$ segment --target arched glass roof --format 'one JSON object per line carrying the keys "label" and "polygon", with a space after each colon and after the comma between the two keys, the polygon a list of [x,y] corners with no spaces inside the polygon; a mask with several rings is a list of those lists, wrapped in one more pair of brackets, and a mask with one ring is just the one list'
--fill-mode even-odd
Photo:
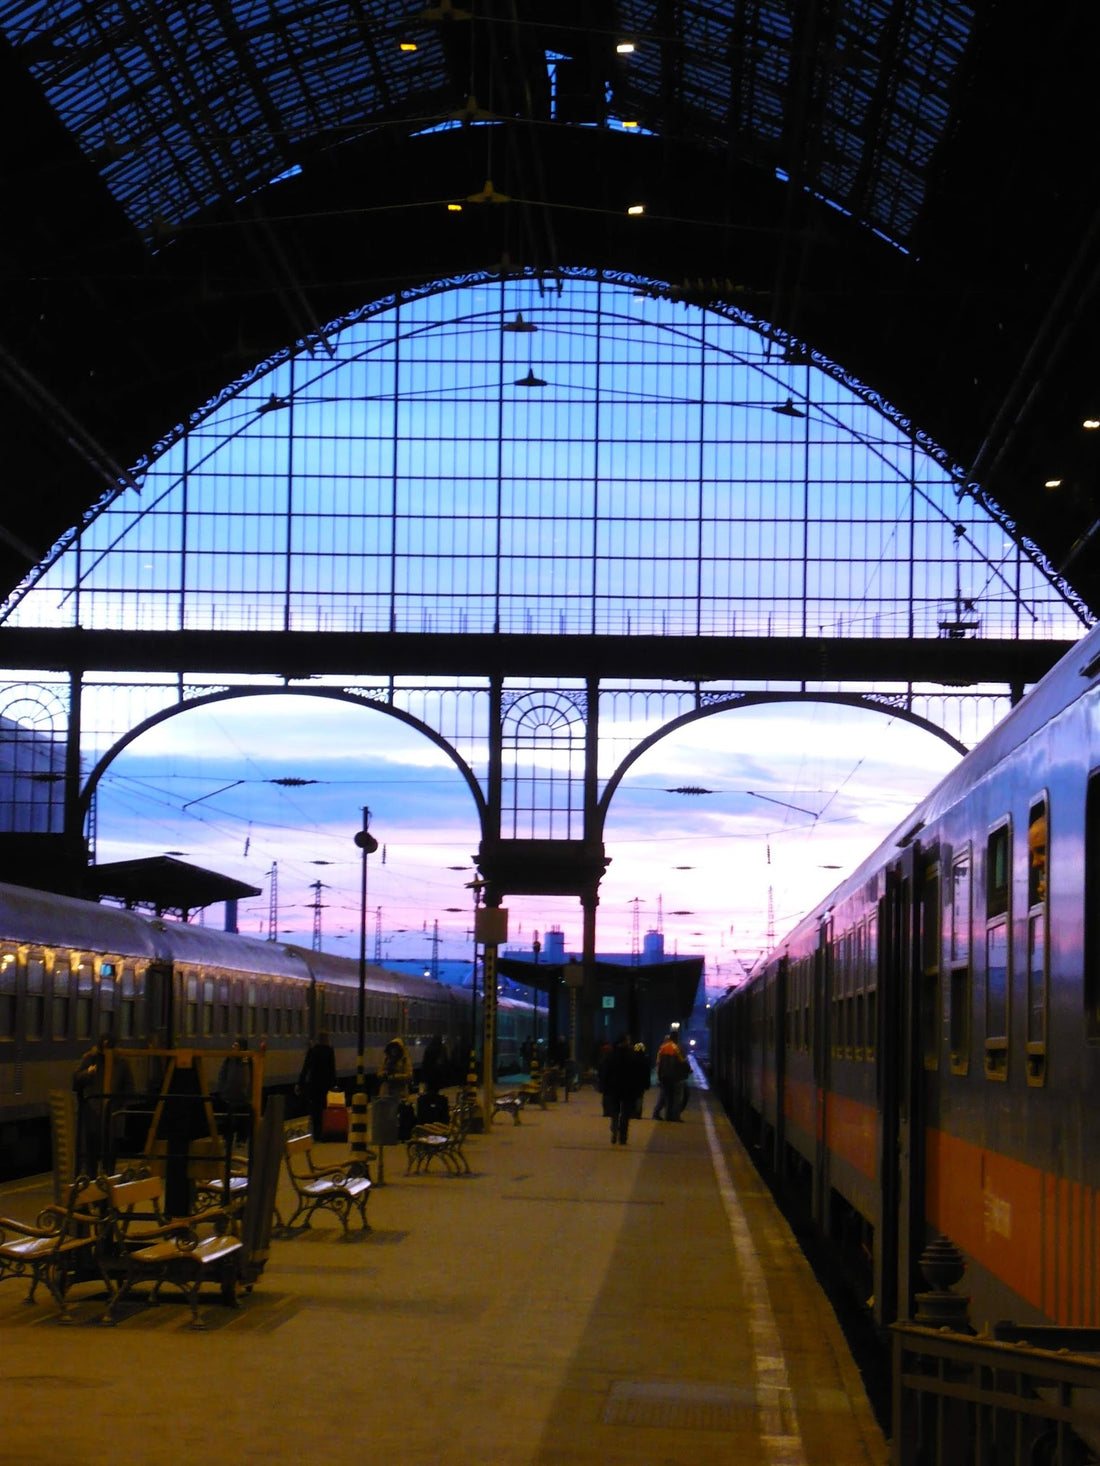
{"label": "arched glass roof", "polygon": [[[684,0],[672,7],[645,0],[579,5],[523,0],[508,21],[480,12],[479,3],[414,6],[387,0],[364,5],[355,0],[230,0],[218,5],[174,5],[151,0],[1,0],[0,29],[138,230],[150,241],[165,237],[221,200],[237,204],[319,153],[394,129],[410,134],[446,117],[481,88],[480,105],[533,125],[604,125],[616,118],[775,170],[901,245],[908,241],[925,193],[935,152],[947,133],[974,23],[974,5],[943,0],[903,6],[895,0],[855,0],[835,8]],[[616,49],[625,37],[635,45],[630,55]]]}
{"label": "arched glass roof", "polygon": [[858,390],[809,360],[792,361],[753,323],[671,303],[629,283],[578,275],[553,291],[528,278],[441,288],[362,312],[326,334],[333,355],[292,354],[215,404],[146,470],[139,490],[113,500],[10,609],[10,624],[165,630],[329,630],[374,632],[831,636],[1075,636],[1081,623],[1044,572],[976,502],[959,495],[948,470]]}

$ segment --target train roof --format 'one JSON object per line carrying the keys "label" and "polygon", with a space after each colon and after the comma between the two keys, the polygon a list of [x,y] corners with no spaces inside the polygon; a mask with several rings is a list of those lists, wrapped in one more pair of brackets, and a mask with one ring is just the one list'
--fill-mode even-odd
{"label": "train roof", "polygon": [[160,919],[149,919],[148,924],[159,936],[159,955],[175,961],[264,976],[287,977],[307,981],[310,975],[297,950],[283,944],[198,925]]}
{"label": "train roof", "polygon": [[157,934],[146,919],[131,911],[104,906],[96,903],[0,882],[0,937],[15,942],[54,946],[64,945],[92,952],[154,958],[160,954]]}
{"label": "train roof", "polygon": [[297,954],[285,946],[215,929],[144,916],[133,911],[67,896],[0,883],[0,937],[14,942],[71,948],[92,953],[185,962],[271,976],[287,976],[302,980],[310,975]]}
{"label": "train roof", "polygon": [[[373,992],[381,992],[395,995],[429,998],[452,990],[446,984],[414,974],[393,971],[371,964],[366,965],[366,986]],[[353,986],[358,983],[358,960],[341,955],[292,946],[288,947],[309,969],[318,980]]]}

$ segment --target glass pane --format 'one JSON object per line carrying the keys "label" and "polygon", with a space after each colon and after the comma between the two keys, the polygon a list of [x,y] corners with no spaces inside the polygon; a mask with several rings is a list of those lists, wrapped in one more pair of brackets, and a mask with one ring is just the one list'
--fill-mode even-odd
{"label": "glass pane", "polygon": [[1028,901],[1029,909],[1046,901],[1047,886],[1047,844],[1048,836],[1046,806],[1045,800],[1033,805],[1029,813],[1028,842],[1029,860]]}
{"label": "glass pane", "polygon": [[970,865],[969,854],[955,861],[952,870],[951,946],[950,955],[952,962],[968,962],[970,953]]}
{"label": "glass pane", "polygon": [[1008,936],[1006,923],[1000,922],[987,931],[986,1022],[986,1037],[996,1039],[1007,1039]]}
{"label": "glass pane", "polygon": [[1029,919],[1028,948],[1028,995],[1027,1040],[1029,1044],[1045,1044],[1045,1025],[1046,1013],[1045,912],[1039,912]]}

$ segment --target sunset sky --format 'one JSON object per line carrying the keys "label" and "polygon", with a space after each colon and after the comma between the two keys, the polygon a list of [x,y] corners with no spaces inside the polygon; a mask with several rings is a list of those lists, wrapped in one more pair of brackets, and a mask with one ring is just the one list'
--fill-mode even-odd
{"label": "sunset sky", "polygon": [[[380,907],[383,957],[431,958],[434,923],[439,922],[439,956],[463,959],[470,951],[473,863],[479,837],[472,800],[456,770],[436,746],[388,716],[314,698],[274,697],[219,704],[175,717],[139,739],[118,758],[99,788],[98,861],[172,853],[263,888],[263,894],[240,905],[241,930],[267,933],[271,871],[277,867],[278,931],[308,944],[312,935],[314,882],[322,881],[322,946],[358,954],[361,866],[354,840],[366,804],[380,848],[368,868],[368,954],[373,954]],[[638,930],[663,927],[667,951],[705,955],[711,981],[719,982],[764,949],[770,896],[777,937],[873,847],[958,758],[945,743],[894,718],[824,705],[797,709],[780,705],[719,714],[691,725],[653,747],[632,769],[613,801],[605,838],[611,864],[600,891],[598,943],[603,952],[630,952],[637,901]],[[534,932],[561,925],[568,951],[580,948],[580,904],[570,899],[508,899],[511,944],[529,947]],[[290,788],[270,782],[286,778],[317,781]],[[712,790],[698,796],[668,792],[686,786]]]}

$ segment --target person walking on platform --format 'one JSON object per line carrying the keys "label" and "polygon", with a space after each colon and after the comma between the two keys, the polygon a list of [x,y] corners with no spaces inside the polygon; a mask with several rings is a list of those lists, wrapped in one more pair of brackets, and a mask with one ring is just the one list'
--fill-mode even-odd
{"label": "person walking on platform", "polygon": [[673,1039],[671,1033],[667,1033],[657,1053],[657,1078],[660,1089],[660,1094],[652,1116],[656,1121],[664,1118],[666,1113],[669,1120],[680,1119],[678,1108],[678,1087],[686,1077],[686,1062],[678,1045]]}
{"label": "person walking on platform", "polygon": [[323,1130],[323,1113],[326,1105],[328,1092],[334,1087],[336,1079],[336,1067],[335,1054],[327,1031],[319,1031],[315,1042],[311,1044],[306,1054],[295,1091],[305,1099],[310,1114],[312,1135],[315,1141],[321,1141]]}
{"label": "person walking on platform", "polygon": [[634,1115],[639,1100],[649,1086],[650,1080],[649,1066],[644,1054],[639,1055],[634,1049],[629,1034],[623,1034],[604,1060],[601,1067],[600,1079],[604,1102],[604,1113],[610,1119],[611,1143],[626,1146],[630,1120]]}

